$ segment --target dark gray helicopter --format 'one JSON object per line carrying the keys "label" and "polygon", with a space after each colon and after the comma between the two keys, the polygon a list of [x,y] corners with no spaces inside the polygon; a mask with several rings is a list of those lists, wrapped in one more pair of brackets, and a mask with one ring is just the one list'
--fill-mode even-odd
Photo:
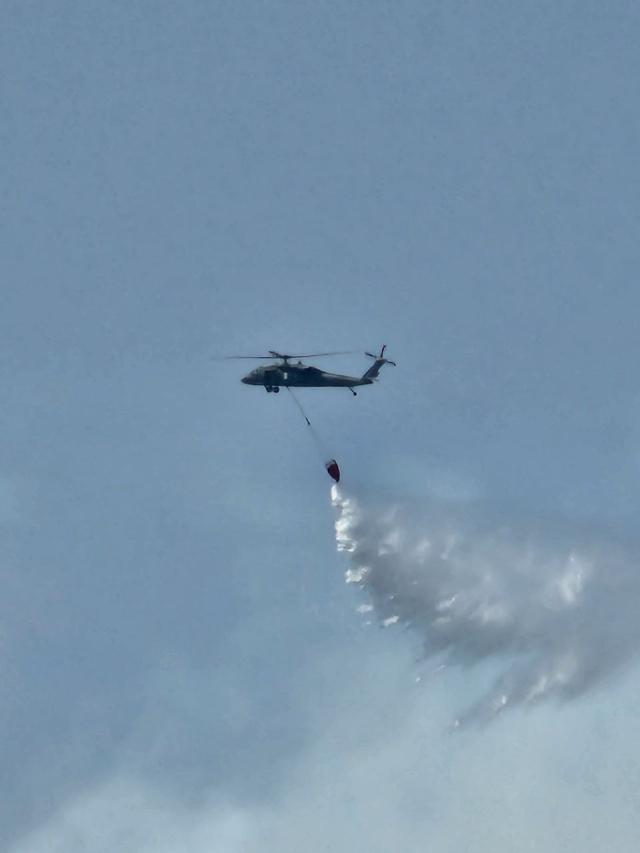
{"label": "dark gray helicopter", "polygon": [[240,380],[245,384],[265,387],[267,392],[279,393],[280,387],[347,387],[356,396],[354,387],[373,384],[383,364],[396,364],[384,357],[385,345],[378,356],[371,353],[364,354],[374,359],[374,364],[360,377],[337,374],[324,371],[316,367],[305,365],[300,361],[295,364],[289,363],[292,358],[322,357],[349,353],[345,352],[318,353],[299,355],[289,355],[271,351],[265,356],[229,356],[230,359],[256,359],[271,358],[282,363],[258,367]]}

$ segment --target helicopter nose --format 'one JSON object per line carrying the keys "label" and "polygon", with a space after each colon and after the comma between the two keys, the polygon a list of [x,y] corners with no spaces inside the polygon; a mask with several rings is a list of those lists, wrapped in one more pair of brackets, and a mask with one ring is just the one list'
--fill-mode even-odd
{"label": "helicopter nose", "polygon": [[250,379],[248,375],[241,379],[241,382],[245,384],[250,384]]}

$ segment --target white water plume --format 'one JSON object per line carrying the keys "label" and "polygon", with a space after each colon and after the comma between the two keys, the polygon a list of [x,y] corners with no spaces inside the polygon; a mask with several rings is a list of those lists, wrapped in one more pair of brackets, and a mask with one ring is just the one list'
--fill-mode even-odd
{"label": "white water plume", "polygon": [[334,486],[332,496],[338,513],[335,525],[338,549],[348,555],[347,582],[362,588],[381,625],[410,625],[423,639],[425,657],[437,656],[439,664],[468,666],[493,659],[501,673],[487,692],[460,720],[491,718],[509,706],[524,705],[549,698],[568,699],[585,691],[614,673],[640,650],[640,620],[636,614],[640,600],[640,561],[633,549],[623,547],[614,537],[597,536],[573,527],[528,519],[518,521],[476,503],[447,504],[437,501],[402,501],[364,502]]}

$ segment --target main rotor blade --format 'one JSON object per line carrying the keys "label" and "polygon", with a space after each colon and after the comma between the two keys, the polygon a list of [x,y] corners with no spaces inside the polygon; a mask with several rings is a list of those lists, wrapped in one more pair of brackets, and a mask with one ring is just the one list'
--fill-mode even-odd
{"label": "main rotor blade", "polygon": [[314,353],[300,354],[286,355],[278,356],[281,357],[290,359],[293,358],[301,358],[320,357],[324,357],[337,355],[350,354],[357,354],[361,351],[335,351],[333,352]]}
{"label": "main rotor blade", "polygon": [[215,360],[230,360],[245,359],[262,360],[285,359],[317,357],[324,357],[347,354],[359,354],[360,351],[339,351],[318,353],[296,354],[285,354],[274,351],[270,351],[269,353],[258,356],[241,355],[237,356],[225,356],[211,357]]}

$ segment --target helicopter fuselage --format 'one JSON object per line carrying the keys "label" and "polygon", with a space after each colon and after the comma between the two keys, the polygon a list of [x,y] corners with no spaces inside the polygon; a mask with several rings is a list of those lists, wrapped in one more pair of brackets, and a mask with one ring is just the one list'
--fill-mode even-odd
{"label": "helicopter fuselage", "polygon": [[373,384],[373,379],[365,376],[359,377],[330,373],[315,367],[300,364],[294,365],[287,363],[283,365],[260,366],[241,379],[244,384],[260,386],[264,386],[268,390],[283,387],[352,387]]}

